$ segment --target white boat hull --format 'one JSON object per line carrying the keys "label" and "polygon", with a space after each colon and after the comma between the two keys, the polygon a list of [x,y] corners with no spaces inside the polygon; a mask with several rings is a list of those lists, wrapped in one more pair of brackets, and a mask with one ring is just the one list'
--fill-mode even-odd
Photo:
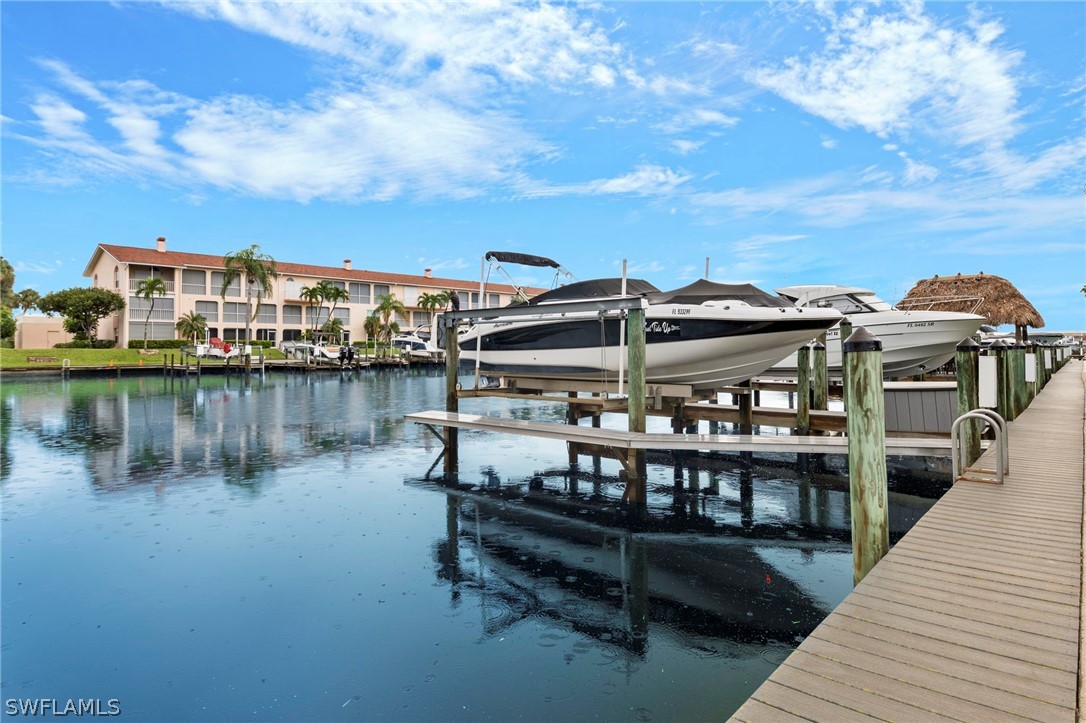
{"label": "white boat hull", "polygon": [[[734,305],[665,305],[650,306],[646,318],[646,382],[660,384],[686,384],[701,388],[711,388],[738,383],[760,374],[837,321],[840,314],[822,309],[762,308]],[[593,314],[568,314],[563,317],[535,317],[482,327],[482,340],[477,339],[479,327],[473,327],[461,335],[460,360],[473,368],[478,357],[481,372],[593,381],[617,381],[620,364],[625,368],[627,351],[619,345],[619,319],[600,320]]]}
{"label": "white boat hull", "polygon": [[[968,314],[919,311],[915,312],[890,311],[859,314],[850,317],[854,327],[862,326],[882,342],[884,376],[890,378],[910,377],[939,368],[953,358],[957,344],[977,331],[984,317]],[[841,375],[842,355],[839,327],[835,326],[827,332],[827,364],[830,375]],[[794,352],[772,367],[772,372],[795,375],[797,368],[797,356]]]}

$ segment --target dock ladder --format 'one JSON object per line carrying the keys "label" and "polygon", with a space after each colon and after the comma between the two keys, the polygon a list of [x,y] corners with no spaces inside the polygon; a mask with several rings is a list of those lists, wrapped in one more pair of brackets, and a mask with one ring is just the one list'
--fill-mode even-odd
{"label": "dock ladder", "polygon": [[[959,416],[952,425],[951,432],[952,464],[953,480],[980,482],[1003,484],[1005,475],[1009,470],[1009,448],[1007,422],[996,412],[986,409],[975,409]],[[988,422],[995,432],[996,458],[996,470],[977,467],[966,467],[964,461],[966,457],[965,440],[960,433],[961,423],[968,419],[981,419]]]}

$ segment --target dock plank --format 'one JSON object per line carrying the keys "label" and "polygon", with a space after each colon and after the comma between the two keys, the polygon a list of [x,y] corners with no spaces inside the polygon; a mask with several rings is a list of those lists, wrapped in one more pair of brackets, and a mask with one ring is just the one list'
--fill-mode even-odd
{"label": "dock plank", "polygon": [[[740,707],[733,719],[751,722],[773,720],[772,711],[780,709],[804,716],[801,693],[885,720],[1010,720],[1075,721],[1077,713],[1081,650],[1084,452],[1083,422],[1086,398],[1083,388],[1083,362],[1075,360],[1062,369],[1009,428],[1010,470],[1003,485],[959,482],[909,531],[877,566],[752,696],[758,707]],[[805,717],[823,721],[849,718],[812,710]],[[994,449],[986,451],[976,467],[995,468]]]}

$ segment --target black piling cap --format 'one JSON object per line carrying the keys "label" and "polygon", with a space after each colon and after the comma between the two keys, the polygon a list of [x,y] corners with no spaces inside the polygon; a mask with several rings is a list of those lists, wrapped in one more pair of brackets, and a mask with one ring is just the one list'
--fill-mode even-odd
{"label": "black piling cap", "polygon": [[955,349],[959,352],[978,352],[981,346],[971,337],[967,337],[958,344]]}
{"label": "black piling cap", "polygon": [[826,351],[826,346],[820,342],[815,341],[811,346],[812,350],[819,351]]}
{"label": "black piling cap", "polygon": [[995,339],[990,346],[994,350],[1001,351],[1008,347],[1009,343],[1006,339]]}
{"label": "black piling cap", "polygon": [[845,353],[854,352],[877,351],[882,351],[882,342],[876,337],[868,332],[864,326],[858,326],[843,344],[843,349]]}

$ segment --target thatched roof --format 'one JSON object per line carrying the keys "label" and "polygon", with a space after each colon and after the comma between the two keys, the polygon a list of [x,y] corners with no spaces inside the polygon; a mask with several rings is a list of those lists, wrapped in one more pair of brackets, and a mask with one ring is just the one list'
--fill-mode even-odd
{"label": "thatched roof", "polygon": [[898,306],[902,308],[932,308],[951,311],[971,312],[985,316],[991,325],[1011,324],[1020,327],[1040,328],[1044,326],[1043,318],[1030,302],[1006,278],[982,273],[974,275],[937,276],[917,282]]}

